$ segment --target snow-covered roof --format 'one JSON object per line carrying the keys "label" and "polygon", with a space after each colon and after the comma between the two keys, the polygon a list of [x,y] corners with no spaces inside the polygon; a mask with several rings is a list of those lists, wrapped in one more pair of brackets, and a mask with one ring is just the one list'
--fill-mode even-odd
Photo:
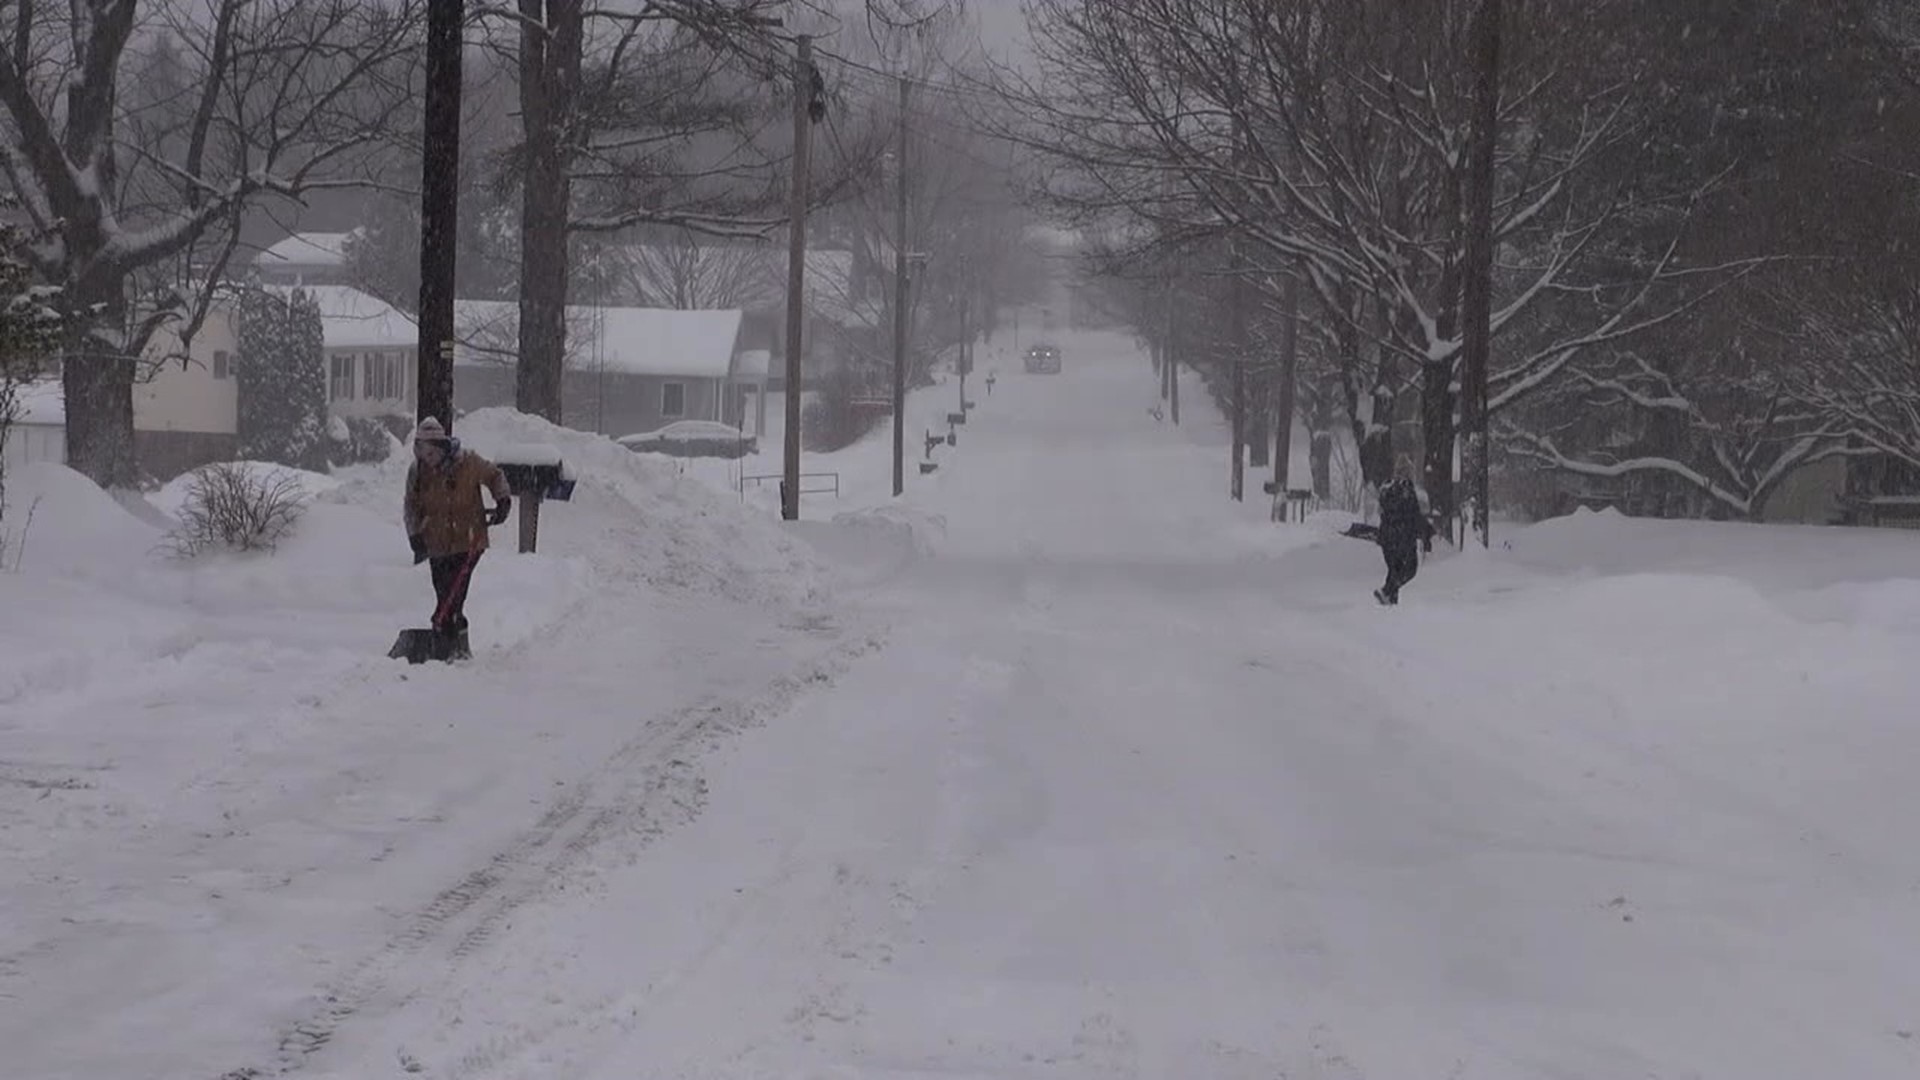
{"label": "snow-covered roof", "polygon": [[[743,316],[740,310],[689,310],[571,305],[566,309],[570,364],[620,374],[723,378],[731,373]],[[518,304],[506,301],[456,301],[456,365],[510,364],[517,350]]]}
{"label": "snow-covered roof", "polygon": [[62,386],[56,379],[20,384],[16,389],[16,401],[18,409],[16,423],[26,425],[64,426],[64,398]]}
{"label": "snow-covered roof", "polygon": [[[349,286],[331,285],[314,285],[301,288],[319,307],[323,323],[326,349],[368,348],[397,349],[414,348],[418,342],[418,327],[413,319],[384,301]],[[288,295],[294,290],[287,287],[270,287],[277,294]]]}
{"label": "snow-covered roof", "polygon": [[255,266],[263,270],[289,270],[297,267],[334,268],[344,265],[346,241],[354,233],[306,232],[290,235],[259,253],[254,260]]}
{"label": "snow-covered roof", "polygon": [[736,376],[743,378],[766,378],[770,373],[772,360],[770,350],[754,349],[741,352],[734,368]]}

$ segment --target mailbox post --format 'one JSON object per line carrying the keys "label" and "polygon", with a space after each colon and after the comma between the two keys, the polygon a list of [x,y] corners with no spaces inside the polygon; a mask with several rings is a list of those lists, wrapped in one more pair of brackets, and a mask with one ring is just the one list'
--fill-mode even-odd
{"label": "mailbox post", "polygon": [[518,447],[503,451],[496,463],[506,477],[510,491],[518,504],[519,532],[519,551],[523,554],[534,553],[537,549],[540,510],[545,500],[570,501],[575,481],[567,476],[564,464],[557,452],[538,447]]}

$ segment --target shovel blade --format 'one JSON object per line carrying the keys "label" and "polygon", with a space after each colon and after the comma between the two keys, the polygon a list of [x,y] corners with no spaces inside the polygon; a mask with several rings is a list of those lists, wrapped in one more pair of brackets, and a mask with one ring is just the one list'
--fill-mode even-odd
{"label": "shovel blade", "polygon": [[413,628],[401,630],[389,654],[389,659],[404,659],[410,664],[422,664],[430,661],[445,662],[467,658],[470,654],[464,634],[443,633],[430,628]]}

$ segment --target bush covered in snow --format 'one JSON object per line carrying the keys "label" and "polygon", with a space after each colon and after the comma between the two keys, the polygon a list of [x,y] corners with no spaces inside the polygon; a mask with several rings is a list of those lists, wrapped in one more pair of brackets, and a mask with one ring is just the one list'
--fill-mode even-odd
{"label": "bush covered in snow", "polygon": [[374,463],[386,460],[391,453],[394,441],[411,429],[411,422],[405,418],[335,417],[330,423],[328,461],[335,467]]}
{"label": "bush covered in snow", "polygon": [[191,473],[176,525],[166,538],[174,555],[191,558],[213,551],[271,550],[294,529],[306,509],[308,494],[297,473],[250,467],[248,463],[216,463]]}

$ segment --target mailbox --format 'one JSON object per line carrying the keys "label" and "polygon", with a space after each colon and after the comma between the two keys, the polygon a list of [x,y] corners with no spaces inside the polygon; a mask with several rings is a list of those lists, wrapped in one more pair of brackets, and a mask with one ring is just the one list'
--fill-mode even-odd
{"label": "mailbox", "polygon": [[543,463],[535,464],[502,461],[496,463],[506,478],[511,492],[517,498],[526,498],[537,494],[544,500],[569,501],[576,481],[565,476],[564,463]]}
{"label": "mailbox", "polygon": [[501,469],[511,492],[518,502],[519,530],[519,551],[524,554],[536,551],[540,509],[544,500],[570,501],[575,484],[557,450],[543,446],[515,446],[503,448],[498,452],[495,464]]}

